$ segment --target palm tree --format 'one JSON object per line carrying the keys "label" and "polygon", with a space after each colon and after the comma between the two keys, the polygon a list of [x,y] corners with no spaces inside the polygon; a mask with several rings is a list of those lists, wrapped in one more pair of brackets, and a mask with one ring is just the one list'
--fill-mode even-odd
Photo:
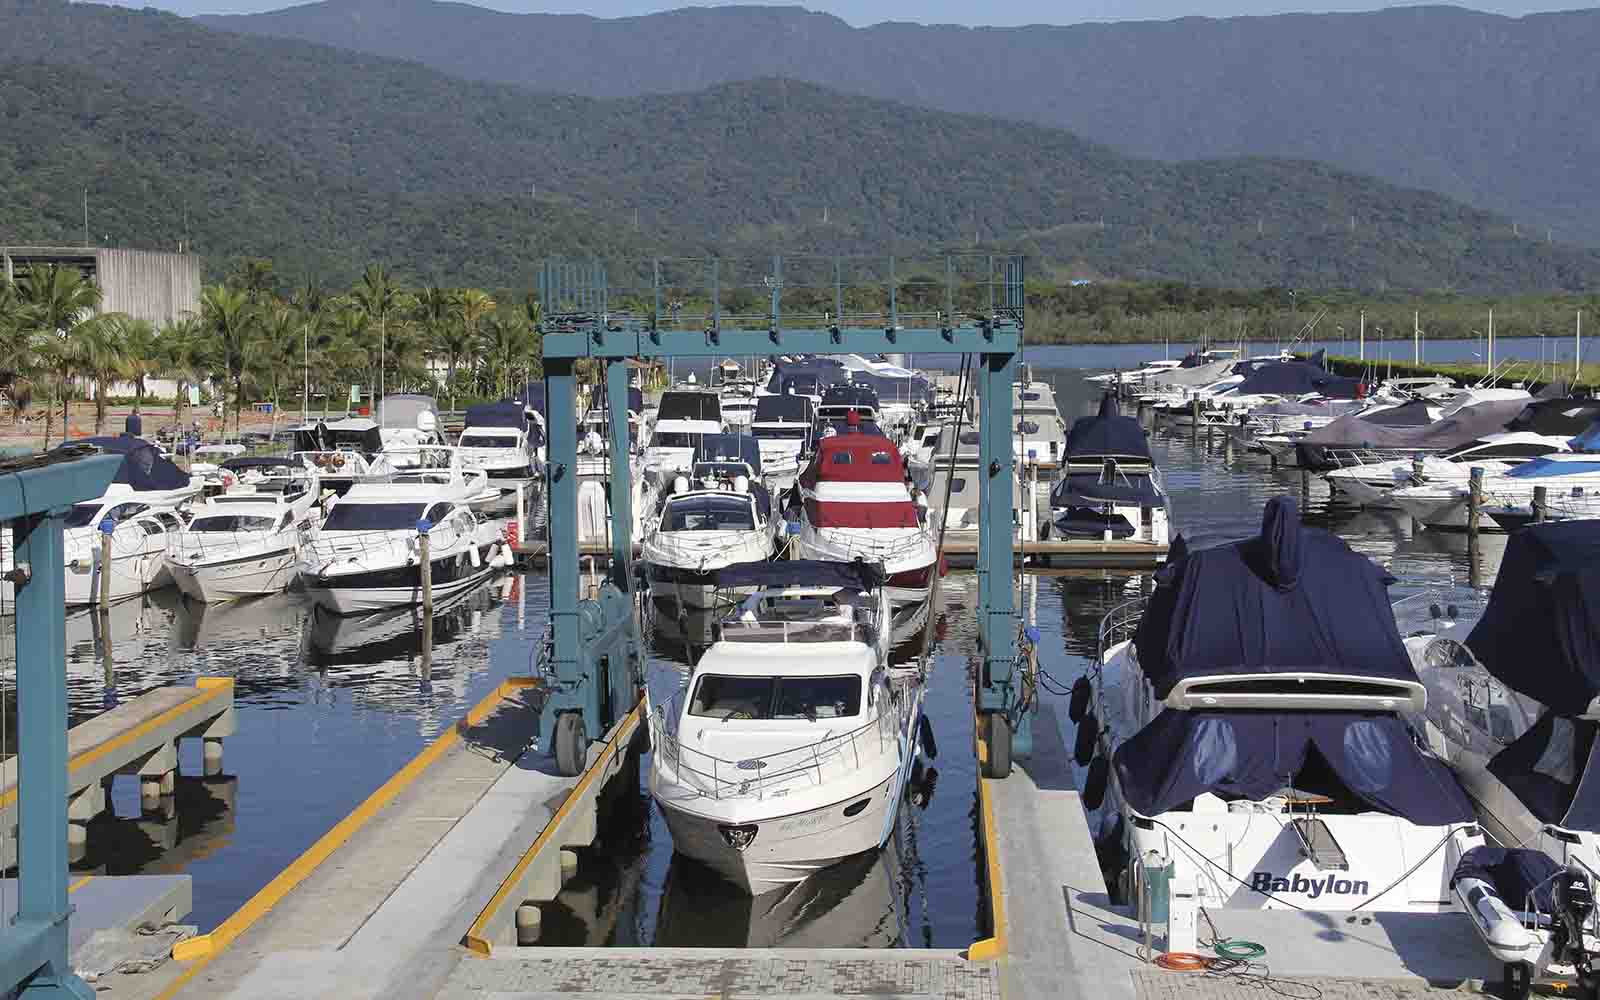
{"label": "palm tree", "polygon": [[[32,266],[17,285],[26,315],[25,325],[37,338],[42,359],[58,378],[63,418],[63,442],[68,435],[71,386],[74,373],[70,343],[79,327],[91,317],[101,301],[101,289],[76,268],[53,265]],[[48,417],[45,423],[44,447],[48,448],[50,431]]]}
{"label": "palm tree", "polygon": [[95,431],[97,435],[104,433],[108,393],[113,382],[128,372],[128,357],[124,339],[125,331],[134,321],[124,313],[107,313],[95,317],[79,325],[65,345],[73,372],[92,381],[95,388]]}
{"label": "palm tree", "polygon": [[503,397],[508,394],[507,382],[515,360],[527,356],[531,351],[533,340],[531,331],[521,317],[496,314],[485,321],[480,341],[484,353],[490,359],[492,371],[498,387],[498,394]]}
{"label": "palm tree", "polygon": [[382,399],[385,390],[384,377],[387,366],[387,344],[388,326],[390,319],[403,306],[403,295],[380,265],[374,264],[367,268],[361,280],[351,292],[351,298],[355,307],[369,320],[377,323],[379,331],[378,399]]}
{"label": "palm tree", "polygon": [[276,280],[273,263],[270,259],[258,258],[243,258],[237,263],[234,271],[229,280],[229,284],[244,291],[253,304],[259,304],[271,298],[276,298]]}
{"label": "palm tree", "polygon": [[38,369],[39,358],[37,333],[32,328],[17,287],[0,275],[0,384],[12,410],[12,424],[16,424],[31,395],[33,379]]}
{"label": "palm tree", "polygon": [[286,384],[292,385],[298,380],[294,378],[308,349],[311,319],[295,306],[278,305],[269,308],[260,314],[258,348],[251,358],[253,373],[258,383],[270,387],[274,413],[278,413],[281,388]]}
{"label": "palm tree", "polygon": [[158,375],[164,368],[155,325],[149,321],[122,317],[117,324],[124,356],[124,364],[128,378],[132,381],[135,392],[134,414],[141,413],[147,379]]}
{"label": "palm tree", "polygon": [[465,340],[464,335],[457,333],[455,309],[456,297],[454,291],[436,286],[428,286],[415,296],[415,317],[423,333],[430,357],[434,351],[442,351],[449,361],[446,383],[450,393],[450,409],[455,410],[455,394],[453,380],[459,355],[455,349]]}
{"label": "palm tree", "polygon": [[212,337],[217,353],[216,359],[232,386],[233,392],[235,435],[239,432],[244,377],[249,368],[257,330],[257,314],[247,292],[222,285],[212,285],[203,289],[201,296],[202,321],[207,334]]}
{"label": "palm tree", "polygon": [[187,400],[189,386],[199,381],[208,369],[205,333],[200,319],[192,314],[187,314],[164,325],[157,337],[157,348],[162,370],[176,379],[176,396],[174,408],[174,422],[181,428],[183,408]]}

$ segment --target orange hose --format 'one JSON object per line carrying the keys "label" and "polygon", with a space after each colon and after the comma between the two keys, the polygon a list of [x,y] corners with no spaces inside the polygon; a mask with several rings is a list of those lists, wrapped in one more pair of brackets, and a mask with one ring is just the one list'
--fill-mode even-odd
{"label": "orange hose", "polygon": [[1154,960],[1154,964],[1161,968],[1171,971],[1186,972],[1201,971],[1208,968],[1211,960],[1199,954],[1186,952],[1169,952],[1157,956]]}

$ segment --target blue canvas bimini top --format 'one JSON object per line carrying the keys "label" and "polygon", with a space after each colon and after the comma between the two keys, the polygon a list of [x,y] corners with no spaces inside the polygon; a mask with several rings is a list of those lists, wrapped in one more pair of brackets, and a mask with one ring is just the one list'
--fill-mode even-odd
{"label": "blue canvas bimini top", "polygon": [[717,571],[716,581],[718,587],[828,587],[869,591],[881,586],[884,577],[881,565],[862,561],[844,562],[817,560],[785,560],[734,564]]}
{"label": "blue canvas bimini top", "polygon": [[113,482],[126,484],[138,491],[161,491],[181,488],[190,484],[190,475],[162,456],[152,444],[144,439],[125,434],[117,436],[89,437],[61,445],[56,449],[88,444],[97,447],[106,452],[124,455],[123,461]]}

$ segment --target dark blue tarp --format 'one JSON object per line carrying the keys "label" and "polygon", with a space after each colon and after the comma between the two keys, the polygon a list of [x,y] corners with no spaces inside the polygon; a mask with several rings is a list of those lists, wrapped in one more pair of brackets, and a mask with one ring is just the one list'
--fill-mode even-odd
{"label": "dark blue tarp", "polygon": [[822,395],[820,407],[835,407],[844,406],[877,409],[879,405],[877,394],[870,387],[853,383],[830,385]]}
{"label": "dark blue tarp", "polygon": [[718,571],[716,582],[719,587],[831,587],[870,591],[882,585],[883,577],[881,565],[862,561],[842,562],[815,560],[787,560],[733,564]]}
{"label": "dark blue tarp", "polygon": [[1473,806],[1445,762],[1421,753],[1406,722],[1390,714],[1347,712],[1186,711],[1168,708],[1116,750],[1113,762],[1125,799],[1137,812],[1149,816],[1171,811],[1207,791],[1225,799],[1259,800],[1288,787],[1341,799],[1346,789],[1372,808],[1428,827],[1473,820]]}
{"label": "dark blue tarp", "polygon": [[499,401],[501,402],[468,405],[465,411],[464,426],[468,428],[479,427],[495,427],[525,430],[529,421],[526,415],[526,404],[518,401]]}
{"label": "dark blue tarp", "polygon": [[794,361],[776,361],[766,389],[770,392],[785,395],[793,384],[805,383],[796,390],[810,394],[814,389],[818,392],[827,386],[847,380],[848,374],[842,363],[830,358],[818,357],[807,357]]}
{"label": "dark blue tarp", "polygon": [[1141,669],[1152,680],[1157,698],[1165,698],[1181,678],[1222,674],[1272,673],[1306,670],[1383,680],[1418,681],[1396,626],[1386,589],[1392,579],[1378,566],[1327,531],[1302,526],[1294,500],[1278,496],[1265,505],[1262,534],[1252,539],[1189,552],[1168,562],[1135,636]]}
{"label": "dark blue tarp", "polygon": [[696,447],[695,462],[745,462],[759,476],[762,470],[759,445],[755,438],[747,435],[733,434],[707,434],[701,436]]}
{"label": "dark blue tarp", "polygon": [[807,396],[799,395],[770,395],[757,397],[753,419],[754,423],[771,422],[810,423],[814,418],[814,401]]}
{"label": "dark blue tarp", "polygon": [[1152,460],[1146,433],[1136,418],[1121,415],[1114,395],[1106,394],[1102,399],[1098,413],[1094,416],[1080,418],[1073,423],[1066,440],[1066,455],[1069,460],[1105,457],[1129,458],[1148,462]]}
{"label": "dark blue tarp", "polygon": [[119,436],[107,436],[78,439],[58,447],[62,448],[89,445],[97,447],[106,452],[124,455],[123,461],[113,482],[126,484],[136,491],[155,491],[179,489],[190,484],[190,475],[159,454],[151,443],[143,439],[124,434]]}
{"label": "dark blue tarp", "polygon": [[1579,715],[1600,692],[1600,520],[1575,520],[1532,525],[1509,536],[1498,576],[1483,614],[1467,639],[1467,645],[1490,672],[1509,687],[1564,714]]}
{"label": "dark blue tarp", "polygon": [[1429,403],[1424,400],[1412,400],[1402,404],[1369,412],[1359,418],[1367,424],[1388,427],[1425,426],[1434,422]]}
{"label": "dark blue tarp", "polygon": [[1562,717],[1555,712],[1545,712],[1533,726],[1489,761],[1488,770],[1541,822],[1581,831],[1600,831],[1600,760],[1596,760],[1596,722]]}
{"label": "dark blue tarp", "polygon": [[929,404],[933,398],[933,387],[928,380],[918,375],[904,376],[887,375],[872,371],[854,370],[851,377],[854,384],[867,388],[874,393],[877,400],[900,403]]}
{"label": "dark blue tarp", "polygon": [[1300,395],[1316,393],[1329,398],[1355,398],[1358,380],[1331,374],[1319,367],[1303,362],[1289,361],[1259,366],[1240,383],[1229,391],[1229,395],[1255,395],[1259,394]]}
{"label": "dark blue tarp", "polygon": [[1110,503],[1124,505],[1135,504],[1154,507],[1164,506],[1165,499],[1156,489],[1149,475],[1099,472],[1097,473],[1072,473],[1057,481],[1051,492],[1050,503],[1053,508],[1059,508]]}
{"label": "dark blue tarp", "polygon": [[[1600,416],[1600,400],[1574,397],[1535,398],[1504,426],[1507,432],[1524,431],[1550,436],[1571,437],[1587,432]],[[1573,450],[1587,450],[1575,446]]]}
{"label": "dark blue tarp", "polygon": [[1496,894],[1513,910],[1526,911],[1531,903],[1534,912],[1554,914],[1553,879],[1565,869],[1542,851],[1533,849],[1481,846],[1472,848],[1462,856],[1451,878],[1451,889],[1464,878],[1475,878],[1494,886]]}
{"label": "dark blue tarp", "polygon": [[546,394],[546,387],[544,382],[529,382],[516,397],[514,401],[526,404],[530,408],[543,415],[547,413]]}
{"label": "dark blue tarp", "polygon": [[1090,507],[1075,505],[1057,509],[1051,523],[1060,534],[1067,537],[1103,539],[1108,530],[1113,539],[1131,538],[1135,533],[1135,526],[1125,517],[1118,514],[1107,514]]}

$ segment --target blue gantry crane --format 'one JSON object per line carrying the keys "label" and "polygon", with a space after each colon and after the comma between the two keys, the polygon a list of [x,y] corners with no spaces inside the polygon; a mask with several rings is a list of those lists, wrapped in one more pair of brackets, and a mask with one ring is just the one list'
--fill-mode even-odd
{"label": "blue gantry crane", "polygon": [[[1024,262],[1020,256],[951,257],[919,270],[925,291],[943,288],[942,308],[901,312],[902,273],[893,257],[878,274],[887,310],[846,321],[846,293],[860,290],[844,280],[845,261],[831,257],[832,310],[802,317],[806,325],[784,326],[785,258],[773,257],[759,283],[770,294],[765,328],[752,328],[745,314],[724,325],[723,294],[734,268],[718,259],[693,263],[710,301],[702,329],[675,329],[683,281],[663,278],[664,262],[683,270],[684,261],[650,261],[643,287],[612,288],[605,262],[546,261],[539,273],[548,422],[546,483],[551,628],[542,656],[547,695],[540,724],[541,746],[550,749],[562,774],[577,775],[586,765],[588,747],[634,706],[644,681],[629,562],[633,551],[627,403],[628,362],[837,354],[961,355],[970,357],[979,400],[980,468],[979,636],[983,655],[976,704],[988,750],[986,772],[1004,778],[1012,758],[1031,751],[1031,688],[1022,654],[1013,575],[1013,385],[1024,325]],[[609,420],[611,558],[608,578],[595,595],[581,597],[578,540],[576,370],[585,359],[603,367]],[[976,260],[983,278],[966,281],[965,293],[979,288],[980,302],[957,314],[958,275],[971,275]],[[611,308],[624,301],[648,304],[636,313]]]}
{"label": "blue gantry crane", "polygon": [[73,503],[101,496],[121,467],[122,455],[99,455],[85,447],[0,462],[0,519],[12,532],[14,557],[7,577],[15,593],[18,763],[18,901],[15,917],[0,933],[0,994],[33,1000],[89,1000],[95,992],[73,973],[68,956],[68,752],[64,614],[65,601],[64,518]]}

